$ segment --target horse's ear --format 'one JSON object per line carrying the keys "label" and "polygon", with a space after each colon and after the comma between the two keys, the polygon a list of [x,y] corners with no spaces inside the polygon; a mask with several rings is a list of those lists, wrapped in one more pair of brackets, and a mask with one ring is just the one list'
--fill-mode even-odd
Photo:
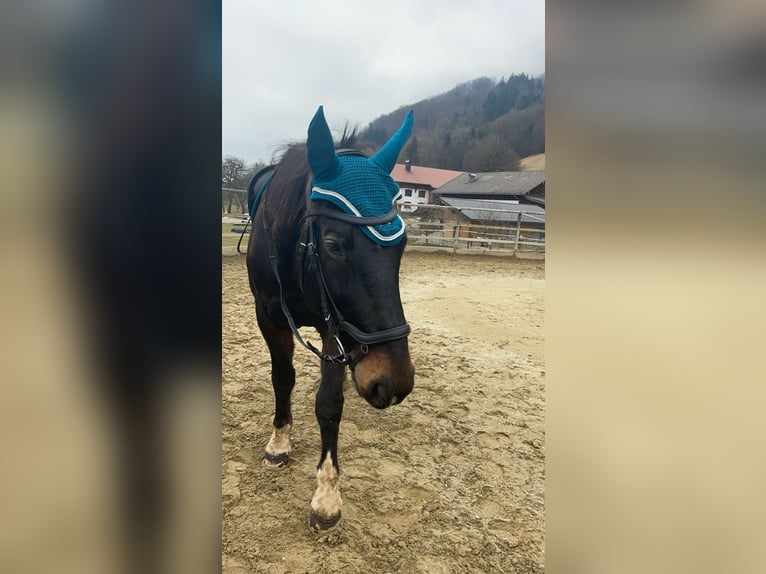
{"label": "horse's ear", "polygon": [[381,167],[388,173],[392,171],[401,150],[411,135],[413,124],[413,111],[411,110],[407,115],[400,128],[386,143],[371,160]]}
{"label": "horse's ear", "polygon": [[315,178],[321,181],[327,181],[334,178],[339,167],[339,161],[335,152],[333,139],[323,113],[323,106],[319,106],[308,128],[307,151],[309,165]]}

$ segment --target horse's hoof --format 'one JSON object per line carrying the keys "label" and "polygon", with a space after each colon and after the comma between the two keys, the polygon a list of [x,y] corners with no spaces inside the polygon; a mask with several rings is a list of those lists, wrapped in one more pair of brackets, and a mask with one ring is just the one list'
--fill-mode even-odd
{"label": "horse's hoof", "polygon": [[263,461],[265,465],[273,467],[278,468],[286,467],[289,462],[289,453],[282,453],[277,455],[273,455],[265,451],[264,452]]}
{"label": "horse's hoof", "polygon": [[311,511],[309,525],[311,530],[316,533],[326,532],[337,526],[341,518],[341,514],[339,511],[338,515],[329,519],[325,519],[320,517]]}

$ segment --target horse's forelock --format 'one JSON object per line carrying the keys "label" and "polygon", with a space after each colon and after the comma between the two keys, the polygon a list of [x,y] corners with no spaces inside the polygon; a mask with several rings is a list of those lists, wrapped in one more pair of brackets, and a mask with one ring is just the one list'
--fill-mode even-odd
{"label": "horse's forelock", "polygon": [[351,126],[347,121],[344,126],[342,136],[336,148],[355,148],[358,142],[357,126]]}

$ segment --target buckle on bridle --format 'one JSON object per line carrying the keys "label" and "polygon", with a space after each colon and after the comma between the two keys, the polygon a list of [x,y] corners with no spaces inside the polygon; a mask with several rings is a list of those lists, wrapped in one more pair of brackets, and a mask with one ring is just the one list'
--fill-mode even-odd
{"label": "buckle on bridle", "polygon": [[347,356],[346,352],[337,334],[333,336],[338,347],[340,353],[339,354],[346,358]]}

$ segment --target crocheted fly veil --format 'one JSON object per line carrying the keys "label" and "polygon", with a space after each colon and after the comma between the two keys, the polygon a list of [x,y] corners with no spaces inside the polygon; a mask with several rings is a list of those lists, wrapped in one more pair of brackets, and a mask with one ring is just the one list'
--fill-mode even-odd
{"label": "crocheted fly veil", "polygon": [[[390,175],[400,151],[409,138],[412,130],[413,112],[409,112],[400,128],[376,154],[369,158],[353,155],[337,156],[329,128],[321,105],[309,125],[307,146],[308,160],[313,176],[311,199],[330,202],[345,213],[358,217],[373,217],[382,216],[390,212],[395,202],[401,198],[401,190]],[[398,244],[404,235],[405,223],[397,214],[393,220],[379,225],[364,225],[359,228],[373,241],[384,246]]]}

